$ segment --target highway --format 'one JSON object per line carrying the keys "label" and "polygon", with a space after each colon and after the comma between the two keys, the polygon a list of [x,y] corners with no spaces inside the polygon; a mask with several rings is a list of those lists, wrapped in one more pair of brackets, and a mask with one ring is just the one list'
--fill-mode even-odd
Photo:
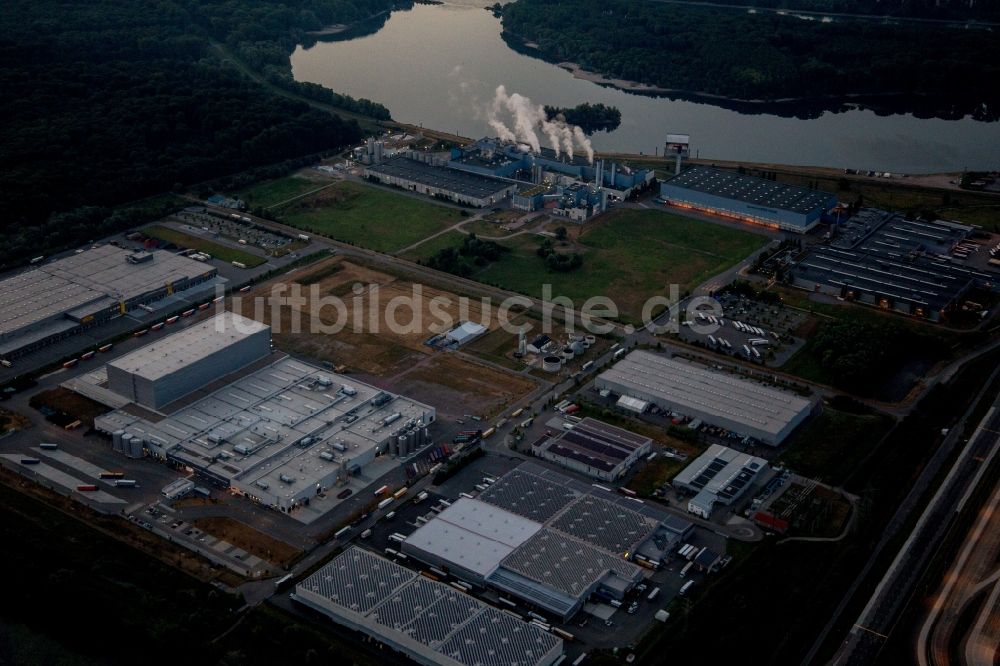
{"label": "highway", "polygon": [[[916,644],[916,654],[919,666],[944,666],[953,662],[953,655],[964,653],[966,664],[992,665],[1000,654],[1000,567],[1000,483],[996,483],[990,498],[980,510],[975,523],[966,536],[957,559],[947,572],[920,630]],[[968,635],[961,633],[960,617],[977,601],[981,606],[971,627],[966,627]]]}
{"label": "highway", "polygon": [[[986,467],[994,458],[1000,444],[1000,397],[996,397],[992,407],[962,449],[943,482],[921,515],[912,531],[873,593],[831,663],[837,665],[858,665],[874,663],[883,645],[894,628],[897,619],[928,561],[937,549],[972,490],[979,482]],[[881,551],[899,531],[955,447],[961,444],[958,440],[964,427],[964,417],[951,431],[926,467],[888,526],[882,540],[873,551],[872,557],[855,582],[855,586],[863,580]],[[815,650],[806,661],[813,658]]]}

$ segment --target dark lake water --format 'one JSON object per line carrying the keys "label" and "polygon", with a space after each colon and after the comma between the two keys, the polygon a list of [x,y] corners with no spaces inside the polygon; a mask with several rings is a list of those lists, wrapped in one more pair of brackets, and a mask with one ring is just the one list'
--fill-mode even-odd
{"label": "dark lake water", "polygon": [[394,12],[373,34],[297,48],[292,57],[293,72],[297,80],[314,82],[356,97],[365,97],[386,104],[395,119],[473,137],[494,135],[487,122],[487,110],[498,85],[504,85],[508,93],[520,93],[538,104],[573,106],[582,102],[602,102],[620,108],[622,124],[615,132],[594,134],[593,145],[598,150],[653,153],[662,147],[667,132],[691,134],[692,151],[705,158],[841,167],[910,173],[1000,168],[1000,122],[983,122],[969,118],[954,120],[919,118],[911,114],[883,115],[858,107],[813,113],[819,116],[806,119],[761,112],[749,113],[709,103],[635,95],[580,79],[558,66],[513,50],[502,40],[500,21],[482,8],[486,1],[466,0],[469,4],[417,5],[411,10]]}

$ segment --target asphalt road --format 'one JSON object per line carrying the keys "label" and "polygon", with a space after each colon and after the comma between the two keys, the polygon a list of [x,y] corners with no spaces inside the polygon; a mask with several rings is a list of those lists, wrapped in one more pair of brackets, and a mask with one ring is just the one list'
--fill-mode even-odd
{"label": "asphalt road", "polygon": [[[874,663],[921,573],[948,530],[965,498],[981,477],[981,471],[995,453],[1000,443],[1000,396],[992,409],[982,421],[975,433],[961,451],[946,478],[920,517],[913,530],[880,582],[832,661],[836,665],[858,665]],[[873,551],[872,558],[856,580],[863,580],[881,551],[899,531],[917,505],[923,492],[928,488],[950,454],[960,443],[959,439],[964,426],[964,417],[951,431],[926,467],[884,532],[883,538]],[[815,651],[806,660],[812,660]]]}

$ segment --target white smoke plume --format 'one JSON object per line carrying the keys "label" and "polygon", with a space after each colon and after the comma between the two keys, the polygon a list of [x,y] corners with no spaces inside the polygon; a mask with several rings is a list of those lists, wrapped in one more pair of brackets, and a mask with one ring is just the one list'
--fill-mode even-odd
{"label": "white smoke plume", "polygon": [[[594,152],[590,142],[580,127],[567,124],[561,115],[549,121],[543,106],[533,104],[530,99],[518,93],[508,94],[504,85],[500,85],[496,89],[492,102],[486,111],[487,122],[501,140],[510,141],[520,141],[528,145],[534,153],[540,151],[541,143],[538,133],[543,133],[558,158],[563,152],[572,160],[576,148],[580,147],[587,156],[589,162],[593,163]],[[504,112],[510,115],[513,127],[508,126],[501,118]]]}

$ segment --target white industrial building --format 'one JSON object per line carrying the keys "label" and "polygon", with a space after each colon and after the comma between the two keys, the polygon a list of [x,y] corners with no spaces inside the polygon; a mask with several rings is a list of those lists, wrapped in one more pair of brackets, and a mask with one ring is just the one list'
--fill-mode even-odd
{"label": "white industrial building", "polygon": [[379,555],[352,546],[296,586],[292,599],[325,615],[338,624],[371,637],[392,649],[425,666],[550,666],[563,656],[563,641],[552,634],[511,614],[503,612],[445,584],[426,578]]}
{"label": "white industrial building", "polygon": [[[170,391],[163,394],[167,406],[149,407],[117,394],[109,378],[107,390],[120,407],[95,419],[95,429],[111,436],[114,450],[136,457],[148,455],[178,463],[220,486],[231,488],[266,505],[285,511],[349,480],[382,455],[405,459],[430,442],[428,427],[436,418],[434,408],[269,350],[269,327],[227,312],[142,349],[154,348],[157,359],[164,349],[177,349],[180,357],[193,366],[167,364]],[[202,338],[203,326],[212,331],[221,321],[242,332],[229,336],[221,332],[216,343]],[[144,370],[149,366],[132,359],[122,366]],[[216,367],[215,377],[205,374],[210,367]],[[181,352],[189,341],[192,350]]]}
{"label": "white industrial building", "polygon": [[677,475],[672,482],[674,486],[696,494],[688,501],[688,512],[708,519],[717,506],[730,506],[735,502],[767,472],[769,466],[766,460],[720,445],[714,444]]}
{"label": "white industrial building", "polygon": [[790,393],[689,362],[642,350],[636,350],[597,377],[595,387],[629,399],[621,403],[625,407],[641,413],[653,405],[664,411],[680,413],[755,439],[772,446],[778,446],[806,419],[813,409],[813,402]]}
{"label": "white industrial building", "polygon": [[268,355],[271,350],[270,326],[229,312],[225,312],[118,358],[106,364],[110,390],[136,403],[151,409],[157,409],[194,391],[221,377],[237,370]]}
{"label": "white industrial building", "polygon": [[447,340],[455,346],[461,346],[477,338],[487,332],[487,327],[479,323],[467,321],[457,326],[446,334]]}
{"label": "white industrial building", "polygon": [[155,302],[214,279],[217,275],[216,269],[203,263],[164,251],[134,252],[110,245],[103,245],[35,267],[0,280],[0,358],[14,359],[121,315],[142,305]]}
{"label": "white industrial building", "polygon": [[601,480],[616,481],[636,462],[651,452],[651,439],[591,418],[585,418],[570,430],[562,432],[555,437],[542,439],[533,449],[534,455],[557,463],[567,468]]}
{"label": "white industrial building", "polygon": [[566,621],[595,593],[609,599],[622,599],[643,577],[643,569],[629,560],[639,557],[657,563],[692,529],[690,523],[530,463],[524,463],[497,480],[475,499],[461,498],[406,538],[400,549],[410,557],[440,569],[474,585],[491,587]]}

